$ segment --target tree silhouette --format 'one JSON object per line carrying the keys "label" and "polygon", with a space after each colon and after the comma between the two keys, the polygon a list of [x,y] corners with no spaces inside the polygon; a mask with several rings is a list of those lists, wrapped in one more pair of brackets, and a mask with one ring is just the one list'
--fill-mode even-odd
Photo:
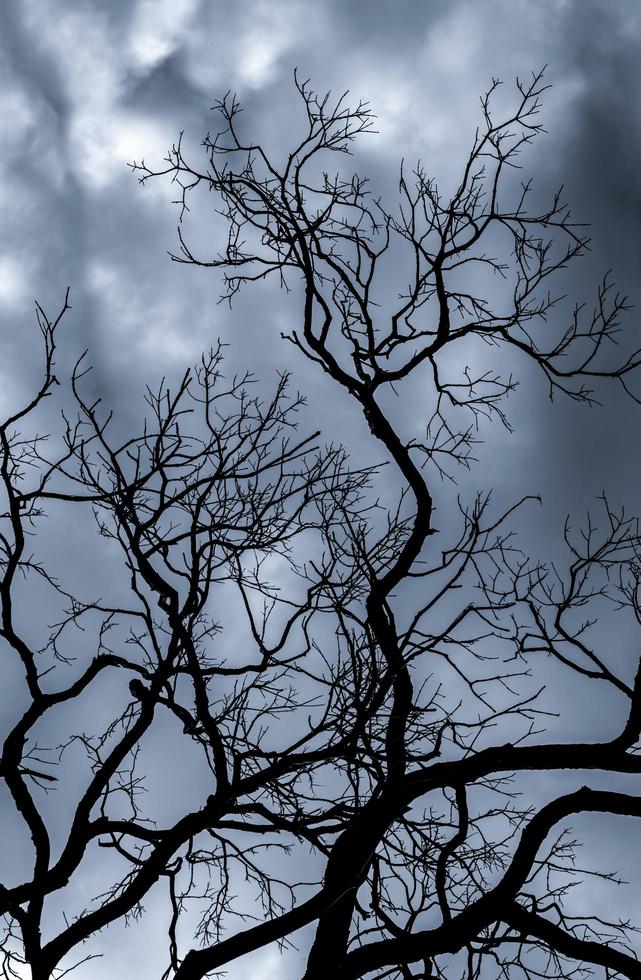
{"label": "tree silhouette", "polygon": [[[0,428],[4,491],[2,636],[23,666],[26,707],[5,738],[1,773],[32,842],[34,859],[23,881],[0,888],[5,916],[5,969],[25,959],[38,980],[69,966],[75,948],[115,920],[135,921],[150,891],[162,886],[168,923],[168,978],[194,980],[226,968],[238,957],[272,943],[289,944],[304,925],[314,929],[304,980],[322,978],[514,975],[568,977],[596,965],[609,976],[641,977],[630,924],[576,911],[568,894],[575,849],[567,819],[584,812],[641,817],[640,797],[576,783],[641,770],[641,670],[603,639],[599,617],[640,625],[641,538],[638,523],[602,500],[598,517],[563,531],[564,557],[547,566],[521,552],[514,531],[530,497],[497,510],[485,491],[464,502],[452,489],[458,469],[471,469],[486,425],[511,427],[506,402],[523,358],[538,368],[553,395],[590,405],[608,381],[626,389],[641,357],[618,333],[626,302],[605,276],[592,309],[577,305],[566,314],[556,277],[589,246],[558,193],[544,208],[531,207],[531,185],[514,180],[520,151],[540,133],[541,74],[516,84],[516,105],[502,117],[492,111],[498,81],[481,101],[482,120],[458,183],[445,195],[421,168],[401,170],[396,209],[371,196],[366,180],[341,170],[355,140],[374,125],[369,106],[318,95],[296,78],[307,127],[281,166],[240,134],[235,97],[218,102],[222,131],[205,139],[202,169],[187,159],[179,140],[161,170],[134,164],[142,182],[164,174],[178,186],[182,220],[199,188],[213,192],[228,226],[227,246],[214,257],[196,255],[181,222],[176,261],[222,269],[225,298],[273,274],[301,300],[299,326],[285,338],[349,397],[372,437],[372,466],[352,468],[343,449],[294,433],[300,396],[288,400],[286,377],[268,404],[253,396],[249,377],[224,383],[217,348],[177,388],[146,391],[150,418],[137,437],[110,438],[110,418],[89,395],[83,357],[70,378],[78,419],[67,413],[59,453],[25,430],[54,386],[55,323],[38,311],[46,352],[44,384],[33,400]],[[26,546],[47,506],[91,508],[106,544],[120,547],[129,601],[90,601],[69,592]],[[546,737],[546,685],[570,676],[612,691],[621,709],[607,742]],[[146,740],[155,725],[198,758],[204,775],[201,801],[154,812],[141,795]],[[92,734],[70,730],[51,770],[36,733],[61,705],[67,727],[74,725],[71,705],[112,676],[110,722]],[[43,579],[66,607],[44,648],[29,643],[16,623],[18,574]],[[108,886],[92,905],[57,923],[45,904],[94,862],[96,844],[104,850]],[[53,845],[41,797],[78,745],[87,757],[86,771],[73,756],[73,811]],[[72,660],[65,647],[68,632],[93,625],[97,653]],[[532,775],[565,771],[568,790],[541,805]],[[406,434],[416,378],[428,409],[422,438]],[[220,592],[230,611],[227,624],[214,618],[212,603]],[[587,867],[580,876],[616,881],[615,876]]]}

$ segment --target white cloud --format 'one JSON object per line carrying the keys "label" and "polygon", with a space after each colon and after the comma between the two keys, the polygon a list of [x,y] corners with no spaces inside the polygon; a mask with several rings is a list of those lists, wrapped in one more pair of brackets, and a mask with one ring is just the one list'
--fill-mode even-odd
{"label": "white cloud", "polygon": [[95,186],[102,186],[111,177],[113,170],[110,150],[112,146],[113,112],[123,91],[126,72],[126,63],[114,28],[105,13],[88,7],[71,9],[63,4],[44,3],[40,0],[26,0],[22,12],[27,30],[38,46],[51,58],[59,76],[59,81],[70,109],[68,154],[70,166],[82,180]]}
{"label": "white cloud", "polygon": [[96,115],[92,112],[77,112],[72,125],[72,145],[71,150],[77,174],[90,189],[102,190],[111,183],[119,179],[126,173],[128,163],[135,159],[148,158],[162,161],[171,139],[160,121],[135,112],[111,108],[110,112]]}
{"label": "white cloud", "polygon": [[14,85],[5,84],[0,91],[0,129],[3,135],[3,155],[6,161],[6,156],[22,150],[25,139],[33,132],[36,121],[36,113],[25,91]]}
{"label": "white cloud", "polygon": [[259,2],[252,17],[247,19],[237,47],[238,69],[241,80],[250,86],[258,88],[272,81],[277,69],[278,62],[298,37],[302,18],[305,12],[299,4],[276,2]]}
{"label": "white cloud", "polygon": [[134,64],[140,69],[149,70],[168,57],[180,46],[192,26],[192,22],[199,6],[198,0],[142,0],[137,5],[131,22],[129,41],[129,52]]}
{"label": "white cloud", "polygon": [[[95,298],[101,322],[102,337],[110,337],[108,348],[116,362],[121,356],[129,359],[138,356],[152,373],[162,367],[172,365],[187,366],[198,357],[204,345],[202,332],[203,324],[198,322],[198,303],[193,293],[176,293],[170,280],[163,283],[137,275],[128,267],[96,256],[89,263],[87,269],[87,287]],[[212,341],[209,329],[206,340]]]}
{"label": "white cloud", "polygon": [[449,174],[452,162],[458,166],[465,158],[480,118],[479,96],[486,90],[493,76],[498,76],[505,83],[495,100],[511,105],[513,101],[513,83],[516,75],[525,76],[549,62],[548,79],[554,86],[545,96],[542,117],[547,129],[555,128],[559,114],[571,112],[572,103],[584,91],[585,83],[578,72],[569,71],[566,63],[559,73],[559,40],[549,26],[561,12],[566,0],[543,0],[538,6],[523,0],[489,0],[484,4],[468,0],[447,6],[444,14],[426,25],[424,41],[412,59],[391,58],[384,71],[364,52],[351,67],[350,86],[355,94],[369,99],[376,114],[379,133],[361,144],[396,160],[404,153],[409,161],[420,157],[429,171],[437,176]]}
{"label": "white cloud", "polygon": [[66,96],[73,105],[109,106],[117,99],[122,90],[126,66],[116,29],[105,11],[88,6],[74,8],[66,3],[47,0],[25,0],[21,11],[27,31],[35,44],[52,57],[58,69],[60,83]]}
{"label": "white cloud", "polygon": [[91,7],[68,7],[64,4],[45,3],[41,0],[26,0],[23,15],[30,34],[53,61],[70,110],[67,147],[69,164],[76,176],[90,189],[100,190],[121,177],[129,159],[147,154],[164,155],[168,140],[159,121],[122,105],[129,90],[131,73],[151,69],[159,58],[173,50],[181,33],[187,30],[198,0],[184,0],[172,7],[166,2],[150,4],[146,1],[137,5],[127,37],[124,27],[101,11]]}
{"label": "white cloud", "polygon": [[301,0],[255,0],[255,2],[224,6],[217,3],[203,8],[199,18],[200,28],[187,38],[185,71],[190,81],[210,97],[222,87],[258,89],[272,82],[282,67],[289,73],[293,68],[296,61],[286,59],[303,40],[307,43],[312,37],[317,44],[322,44],[326,25],[324,13],[319,5],[312,5]]}
{"label": "white cloud", "polygon": [[[212,96],[223,84],[256,89],[272,82],[289,53],[302,37],[318,36],[324,17],[300,0],[260,0],[225,10],[218,3],[201,6],[198,0],[141,0],[132,7],[131,17],[120,18],[99,7],[52,0],[25,0],[21,13],[26,31],[55,69],[70,114],[65,138],[69,168],[86,188],[101,191],[122,176],[126,162],[133,157],[162,158],[175,133],[162,132],[160,119],[129,108],[133,80],[151,72],[162,60],[180,50],[185,54],[184,69],[190,81]],[[26,98],[14,93],[6,110],[18,117],[18,128],[34,127],[32,106]],[[288,73],[294,63],[286,65]]]}
{"label": "white cloud", "polygon": [[245,974],[246,980],[284,980],[285,976],[283,969],[283,960],[281,955],[275,951],[269,951],[258,958],[258,962],[251,967],[249,971]]}
{"label": "white cloud", "polygon": [[19,309],[29,296],[31,286],[28,271],[23,263],[19,262],[14,256],[8,255],[0,255],[0,308],[9,311]]}

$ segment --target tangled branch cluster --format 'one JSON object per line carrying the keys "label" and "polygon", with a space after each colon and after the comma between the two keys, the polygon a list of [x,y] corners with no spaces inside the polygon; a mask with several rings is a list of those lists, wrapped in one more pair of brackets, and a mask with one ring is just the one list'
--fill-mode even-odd
{"label": "tangled branch cluster", "polygon": [[[0,426],[2,484],[2,639],[24,671],[25,708],[6,731],[0,773],[32,842],[33,859],[22,880],[1,885],[6,972],[27,962],[35,980],[61,975],[96,932],[124,918],[135,923],[151,890],[163,887],[168,931],[166,979],[200,979],[273,942],[288,944],[303,926],[315,927],[303,978],[500,976],[570,977],[599,965],[608,976],[641,977],[630,923],[574,913],[570,895],[573,876],[615,877],[578,868],[567,819],[584,811],[641,817],[639,796],[590,786],[591,773],[640,773],[641,671],[601,640],[596,621],[605,609],[641,626],[639,524],[603,501],[599,520],[565,532],[566,561],[547,566],[522,554],[513,533],[514,516],[527,499],[496,513],[487,494],[462,504],[446,529],[434,526],[435,488],[467,465],[486,421],[510,426],[505,402],[519,357],[535,363],[552,393],[590,404],[597,386],[612,381],[628,390],[641,353],[615,345],[625,301],[605,277],[591,313],[577,305],[565,324],[555,278],[589,246],[558,193],[546,208],[530,211],[531,185],[512,180],[521,152],[540,132],[541,75],[517,84],[515,108],[499,120],[493,114],[494,82],[458,186],[445,197],[421,167],[401,170],[396,209],[371,197],[366,180],[340,171],[355,139],[373,127],[369,106],[319,96],[297,78],[306,121],[304,135],[280,167],[238,133],[239,104],[228,96],[217,105],[222,132],[204,140],[205,167],[191,165],[178,142],[161,171],[135,164],[142,182],[164,174],[178,185],[182,219],[198,187],[215,193],[228,227],[226,246],[213,259],[196,257],[181,223],[177,261],[221,269],[229,302],[243,286],[276,274],[283,286],[302,282],[301,325],[286,338],[349,396],[371,433],[374,454],[393,466],[399,485],[399,503],[384,507],[376,495],[377,468],[353,469],[342,449],[296,433],[300,397],[290,398],[284,376],[270,402],[258,400],[249,377],[225,382],[217,348],[177,386],[147,392],[149,417],[139,435],[116,441],[102,406],[88,399],[84,357],[70,379],[77,417],[65,416],[63,445],[57,455],[27,429],[54,385],[55,323],[38,311],[45,347],[44,383],[32,401]],[[93,509],[99,534],[122,567],[118,602],[72,595],[29,549],[48,506]],[[556,676],[587,679],[618,698],[622,720],[605,742],[541,738],[547,717],[545,680]],[[180,746],[175,751],[201,776],[201,798],[155,810],[145,795],[145,746],[158,729]],[[66,610],[38,649],[21,632],[16,598],[21,577],[42,577]],[[102,848],[108,888],[87,907],[57,921],[48,903],[76,881]],[[405,435],[388,401],[419,376],[433,400],[422,440]],[[73,805],[54,843],[41,801],[72,757]],[[586,783],[541,804],[532,792],[531,773],[578,772]],[[74,704],[99,695],[104,685],[112,716],[94,731],[73,731]],[[52,768],[39,735],[53,714],[69,728]],[[474,340],[490,345],[493,367],[469,368],[464,361]],[[402,255],[405,282],[391,302],[386,259]],[[68,635],[83,630],[82,655],[69,656]],[[507,377],[496,366],[503,350],[512,366]],[[233,613],[214,619],[216,603]]]}

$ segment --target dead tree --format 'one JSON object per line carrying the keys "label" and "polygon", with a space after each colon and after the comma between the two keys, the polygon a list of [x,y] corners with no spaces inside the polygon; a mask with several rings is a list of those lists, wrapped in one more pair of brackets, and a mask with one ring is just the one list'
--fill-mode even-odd
{"label": "dead tree", "polygon": [[[459,957],[470,978],[489,972],[570,977],[580,965],[599,965],[609,975],[641,976],[627,924],[573,914],[564,904],[573,849],[564,829],[570,816],[587,810],[641,816],[639,797],[582,786],[537,807],[510,791],[530,786],[523,774],[562,770],[582,773],[640,771],[641,673],[610,649],[601,649],[592,628],[603,607],[639,622],[639,527],[603,500],[600,515],[580,531],[565,530],[566,566],[549,567],[522,554],[509,528],[514,509],[492,514],[487,495],[461,505],[458,526],[436,527],[433,507],[441,479],[453,479],[457,466],[468,466],[486,424],[510,426],[505,399],[515,387],[519,361],[532,361],[554,395],[591,405],[598,385],[619,384],[637,401],[629,382],[641,360],[641,351],[617,343],[626,300],[605,276],[592,309],[579,304],[567,311],[558,292],[558,274],[585,252],[589,240],[557,193],[542,209],[532,204],[532,184],[514,180],[521,153],[540,132],[542,74],[517,82],[512,110],[495,115],[496,80],[481,102],[481,123],[457,183],[446,195],[421,167],[400,169],[399,201],[393,208],[371,194],[367,181],[344,167],[355,140],[373,127],[369,106],[316,95],[307,82],[295,79],[306,119],[301,139],[280,164],[240,133],[237,101],[229,95],[215,106],[223,122],[218,134],[204,138],[202,167],[187,158],[180,140],[159,171],[134,164],[142,183],[161,174],[177,184],[181,219],[177,261],[221,270],[230,303],[241,287],[275,275],[285,287],[302,285],[299,326],[285,338],[351,397],[379,448],[396,469],[401,502],[382,537],[374,520],[349,529],[351,546],[364,576],[355,607],[337,606],[342,649],[357,657],[368,684],[352,690],[357,720],[351,818],[325,838],[326,862],[316,893],[276,920],[186,955],[176,977],[200,977],[267,940],[286,937],[305,923],[317,923],[304,978],[450,975]],[[550,665],[616,692],[623,713],[608,742],[551,742],[540,737]],[[184,218],[201,187],[213,193],[228,224],[227,244],[218,255],[197,255],[189,244]],[[424,439],[409,438],[390,409],[392,392],[402,400],[412,378],[432,395]],[[400,267],[402,279],[394,295],[388,283]],[[473,348],[478,370],[465,366]]]}
{"label": "dead tree", "polygon": [[[352,743],[345,694],[356,682],[350,663],[334,669],[332,683],[306,681],[315,641],[311,620],[355,587],[322,546],[327,536],[340,546],[344,521],[358,521],[369,505],[361,499],[372,473],[350,471],[341,447],[319,446],[317,434],[298,436],[296,429],[302,398],[288,394],[288,378],[282,375],[270,400],[262,402],[249,376],[223,379],[221,347],[212,350],[171,390],[165,383],[145,393],[149,416],[138,434],[117,438],[111,414],[91,397],[86,354],[77,362],[70,383],[75,415],[64,405],[62,430],[48,438],[38,433],[42,409],[61,386],[54,369],[57,334],[68,300],[54,322],[38,307],[45,357],[43,381],[35,396],[0,425],[3,504],[0,535],[3,657],[17,659],[23,681],[8,687],[1,766],[6,823],[16,831],[15,848],[26,832],[32,846],[2,885],[4,975],[21,977],[20,964],[28,964],[34,978],[51,978],[97,954],[83,944],[115,920],[135,921],[151,888],[165,882],[169,933],[167,977],[178,970],[179,917],[188,905],[194,939],[215,940],[228,915],[246,917],[258,907],[274,918],[290,905],[294,887],[273,874],[263,852],[281,848],[283,835],[323,848],[323,832],[342,818],[343,808],[304,810],[305,790],[331,759],[342,760]],[[54,508],[83,525],[82,511],[94,519],[93,561],[107,566],[113,594],[95,598],[98,583],[87,582],[84,595],[65,587],[65,569],[38,555],[44,517]],[[154,809],[145,802],[145,789],[158,793],[144,768],[152,733],[161,733],[164,757],[190,768],[199,779],[197,802],[181,802],[162,781]],[[105,888],[86,909],[75,905],[74,888],[99,857]],[[282,596],[262,568],[278,560],[303,587]],[[59,617],[37,643],[33,639],[38,603],[56,599]],[[227,641],[214,611],[231,603],[231,623],[244,615],[248,624]],[[237,908],[234,898],[239,880],[248,882],[252,898]],[[63,912],[50,906],[60,892]],[[303,547],[309,565],[298,565]],[[96,722],[87,726],[88,704]],[[78,530],[77,549],[87,548]],[[256,839],[270,834],[268,848]]]}
{"label": "dead tree", "polygon": [[[230,301],[243,285],[275,275],[285,285],[303,284],[299,328],[286,338],[351,398],[372,439],[372,467],[352,470],[342,449],[293,433],[299,398],[288,401],[284,378],[265,405],[250,393],[249,379],[223,382],[216,350],[177,386],[147,392],[150,417],[138,436],[115,439],[108,414],[91,398],[82,358],[70,379],[78,418],[65,411],[62,439],[47,445],[32,422],[55,387],[54,343],[57,326],[40,313],[46,356],[43,385],[32,401],[0,427],[5,504],[2,520],[2,639],[23,671],[22,708],[4,736],[2,772],[17,819],[32,841],[23,878],[2,883],[5,969],[26,960],[36,980],[52,977],[98,947],[80,945],[117,920],[135,921],[152,889],[165,888],[168,950],[166,978],[193,980],[221,971],[245,954],[314,927],[304,979],[481,975],[572,976],[585,966],[601,966],[606,975],[641,976],[630,923],[577,914],[568,895],[574,847],[567,820],[584,811],[641,817],[639,796],[590,786],[591,776],[641,772],[641,670],[600,643],[594,620],[605,610],[640,626],[641,541],[637,523],[606,503],[583,529],[565,528],[566,559],[550,567],[521,553],[513,531],[528,499],[497,508],[484,492],[449,508],[444,526],[434,518],[460,467],[471,468],[485,425],[510,425],[506,400],[521,358],[533,361],[554,393],[589,404],[608,381],[628,387],[641,353],[615,344],[625,301],[605,278],[592,313],[578,305],[564,322],[554,280],[589,244],[558,195],[544,210],[530,209],[530,187],[510,180],[521,150],[538,134],[542,78],[518,84],[515,109],[499,120],[491,110],[496,84],[482,101],[482,122],[457,186],[445,197],[420,167],[400,171],[400,202],[394,210],[370,196],[365,179],[329,170],[373,124],[369,107],[317,96],[299,80],[306,130],[281,167],[239,135],[236,100],[219,102],[222,132],[206,139],[202,170],[186,159],[179,141],[161,172],[138,166],[142,182],[162,173],[176,182],[183,214],[199,186],[213,192],[229,224],[227,247],[216,257],[195,256],[181,224],[179,261],[221,268]],[[113,602],[74,594],[38,556],[31,539],[50,507],[94,512],[100,539],[122,565]],[[540,733],[549,714],[544,684],[576,677],[612,691],[622,710],[607,742],[554,740]],[[142,794],[148,739],[158,729],[202,775],[202,799],[195,807],[165,791],[154,812]],[[19,619],[22,581],[43,581],[66,609],[40,648]],[[403,397],[417,377],[432,399],[422,439],[406,435],[390,397]],[[64,903],[100,848],[109,885],[88,909]],[[73,707],[102,686],[113,712],[90,733],[77,726]],[[53,829],[43,793],[66,773],[71,815]],[[565,773],[567,791],[542,803],[532,792],[533,773]],[[398,499],[382,504],[375,463],[394,467]],[[55,757],[42,752],[50,715],[66,732]],[[492,363],[468,369],[470,345],[482,341]],[[400,297],[390,294],[390,275],[403,268]],[[68,634],[84,629],[79,653]],[[604,888],[612,876],[594,871]]]}

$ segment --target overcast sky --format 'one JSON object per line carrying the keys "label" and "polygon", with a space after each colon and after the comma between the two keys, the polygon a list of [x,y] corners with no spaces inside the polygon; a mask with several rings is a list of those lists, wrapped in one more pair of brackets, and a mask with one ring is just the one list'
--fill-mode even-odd
{"label": "overcast sky", "polygon": [[[159,162],[181,129],[194,143],[213,122],[209,106],[226,89],[237,89],[258,134],[278,144],[296,125],[290,114],[291,72],[297,64],[318,88],[350,89],[356,98],[369,99],[378,115],[378,135],[363,139],[358,166],[391,186],[400,158],[421,158],[428,171],[444,178],[460,162],[478,117],[478,96],[494,74],[507,82],[547,63],[552,90],[547,94],[544,119],[548,131],[525,161],[544,189],[563,181],[576,216],[593,223],[594,251],[568,288],[589,299],[592,279],[613,266],[620,285],[634,297],[639,269],[641,196],[638,172],[641,137],[639,114],[641,7],[635,0],[377,0],[304,3],[296,0],[249,0],[226,4],[205,0],[112,0],[108,3],[70,0],[10,0],[2,6],[0,111],[2,174],[0,185],[3,231],[0,243],[0,406],[14,398],[39,352],[31,328],[34,297],[53,310],[70,284],[74,309],[65,328],[69,352],[89,346],[103,395],[115,401],[160,374],[183,366],[216,336],[236,336],[232,357],[258,362],[264,371],[291,356],[271,326],[297,316],[294,306],[249,297],[233,314],[215,303],[220,289],[216,277],[169,263],[166,253],[175,243],[176,210],[168,206],[172,190],[159,182],[142,190],[126,166],[133,158]],[[554,415],[526,411],[506,459],[521,451],[533,460],[534,471],[564,469],[561,484],[579,473],[578,486],[635,482],[639,472],[613,435],[610,416]],[[584,472],[586,454],[598,439],[603,447],[599,465]]]}
{"label": "overcast sky", "polygon": [[[552,88],[545,101],[544,121],[548,132],[533,149],[526,163],[545,189],[563,182],[575,216],[593,224],[593,253],[569,280],[568,289],[589,300],[593,280],[611,266],[622,289],[640,304],[641,216],[641,4],[636,0],[230,0],[4,0],[0,15],[0,202],[2,226],[0,246],[0,412],[12,405],[33,376],[40,353],[32,323],[34,298],[53,312],[70,285],[73,308],[65,327],[67,356],[89,346],[100,393],[126,413],[142,383],[182,369],[219,335],[232,341],[232,361],[269,372],[288,363],[304,386],[316,383],[278,338],[281,325],[294,321],[297,310],[277,297],[268,306],[249,296],[232,312],[216,303],[221,286],[214,275],[170,263],[166,251],[175,247],[176,210],[171,207],[171,189],[159,182],[141,189],[126,163],[136,158],[158,163],[181,129],[194,145],[211,123],[210,105],[227,90],[236,89],[260,135],[278,146],[295,126],[290,110],[291,74],[296,65],[320,89],[351,89],[355,98],[369,99],[378,116],[377,135],[363,139],[358,168],[391,187],[400,158],[421,158],[427,170],[445,178],[465,153],[478,118],[478,97],[494,75],[506,81],[545,65]],[[585,414],[566,406],[549,409],[540,390],[535,400],[523,395],[515,407],[519,430],[495,458],[494,474],[513,491],[541,489],[550,501],[550,519],[606,489],[632,506],[637,501],[641,467],[637,448],[641,416],[615,397],[607,410]],[[260,960],[254,974],[241,964],[232,977],[280,977],[275,960]],[[638,330],[639,312],[631,312],[630,322]],[[523,486],[536,474],[537,487]]]}

